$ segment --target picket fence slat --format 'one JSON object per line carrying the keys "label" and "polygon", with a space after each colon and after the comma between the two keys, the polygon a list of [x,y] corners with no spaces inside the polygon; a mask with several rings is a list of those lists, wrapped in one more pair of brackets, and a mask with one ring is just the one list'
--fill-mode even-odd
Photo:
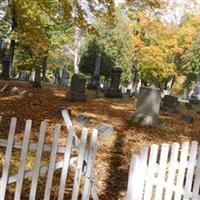
{"label": "picket fence slat", "polygon": [[87,164],[86,173],[85,177],[86,175],[84,186],[82,198],[82,200],[89,200],[90,195],[91,191],[91,189],[93,182],[93,170],[92,170],[94,166],[94,159],[96,156],[97,144],[98,130],[94,129],[93,128],[92,135],[90,143],[90,148],[89,150]]}
{"label": "picket fence slat", "polygon": [[0,184],[0,199],[2,199],[3,200],[5,197],[6,188],[8,180],[8,177],[10,162],[12,152],[12,148],[13,144],[15,131],[16,127],[17,120],[16,118],[12,118],[11,120],[10,131],[9,129],[8,146],[6,150],[5,159],[5,160],[3,164],[3,169],[2,176]]}
{"label": "picket fence slat", "polygon": [[138,196],[138,192],[136,188],[137,188],[137,181],[135,180],[138,180],[138,173],[140,165],[138,164],[140,164],[139,160],[139,156],[134,154],[132,156],[129,172],[129,177],[130,175],[128,182],[128,187],[127,198],[125,199],[129,200],[132,199],[130,200],[135,200],[139,199]]}
{"label": "picket fence slat", "polygon": [[72,200],[74,200],[78,199],[78,196],[80,184],[80,180],[83,166],[84,158],[85,149],[87,140],[87,130],[85,127],[82,131],[81,143],[80,148],[80,153],[78,158],[76,170],[75,175],[73,189],[72,196]]}
{"label": "picket fence slat", "polygon": [[182,148],[180,160],[180,165],[178,171],[177,184],[176,182],[177,190],[175,192],[175,198],[173,199],[177,200],[180,200],[181,198],[181,194],[180,190],[182,189],[183,185],[184,178],[186,167],[187,158],[188,156],[189,144],[190,143],[186,142],[184,144],[183,142]]}
{"label": "picket fence slat", "polygon": [[[170,146],[167,144],[162,144],[158,149],[158,145],[151,145],[150,155],[146,154],[148,155],[147,161],[148,159],[146,170],[142,167],[142,154],[144,154],[144,149],[143,147],[139,156],[135,155],[132,158],[129,175],[129,177],[126,200],[131,200],[163,200],[182,200],[200,200],[200,154],[198,144],[197,142],[192,142],[190,146],[188,142],[184,142],[180,149],[178,143],[174,143]],[[141,187],[141,181],[145,186],[144,193]],[[136,159],[139,157],[141,159]],[[143,171],[143,174],[140,172]]]}
{"label": "picket fence slat", "polygon": [[139,180],[138,187],[138,192],[137,192],[138,194],[137,195],[138,199],[142,199],[143,195],[144,186],[146,173],[147,173],[147,164],[148,158],[149,148],[148,146],[144,146],[141,150],[140,159],[139,177],[138,182]]}
{"label": "picket fence slat", "polygon": [[42,122],[40,128],[38,144],[38,146],[36,154],[36,158],[33,172],[33,176],[31,186],[30,195],[29,200],[35,200],[36,194],[37,186],[39,175],[40,165],[42,156],[44,140],[45,135],[46,131],[46,122]]}
{"label": "picket fence slat", "polygon": [[159,168],[157,182],[158,180],[156,187],[155,196],[155,200],[160,200],[162,199],[163,191],[163,180],[165,179],[165,175],[167,162],[168,157],[169,145],[167,144],[163,144],[161,150],[161,154],[159,164]]}
{"label": "picket fence slat", "polygon": [[177,143],[173,143],[175,144],[172,144],[171,156],[170,160],[168,173],[167,180],[167,185],[165,195],[165,200],[171,200],[172,198],[172,194],[173,192],[172,187],[171,187],[174,183],[176,168],[178,160],[177,161],[178,157],[179,149],[179,144]]}
{"label": "picket fence slat", "polygon": [[73,134],[72,127],[73,126],[69,127],[69,131],[68,136],[66,143],[66,150],[64,154],[64,161],[61,174],[60,184],[58,196],[58,200],[63,200],[64,196],[65,186],[68,173],[70,158],[71,151],[72,147],[73,139]]}
{"label": "picket fence slat", "polygon": [[149,165],[147,171],[147,177],[144,194],[144,200],[149,200],[149,197],[150,199],[152,195],[153,185],[152,178],[151,178],[154,174],[155,169],[156,165],[157,157],[158,149],[158,145],[155,145],[155,144],[151,146],[150,155],[149,161]]}
{"label": "picket fence slat", "polygon": [[[99,200],[93,181],[93,170],[96,153],[97,143],[97,130],[93,131],[88,148],[87,145],[87,139],[88,131],[84,127],[82,131],[81,140],[76,136],[74,128],[67,112],[63,111],[66,119],[64,123],[68,123],[67,130],[68,128],[68,137],[65,146],[59,146],[59,138],[61,125],[57,124],[54,129],[52,143],[50,144],[45,144],[46,122],[42,122],[40,127],[38,143],[30,143],[29,141],[31,132],[32,120],[26,120],[25,129],[22,142],[15,142],[14,137],[17,118],[12,118],[8,138],[8,140],[0,139],[0,147],[6,147],[6,151],[2,169],[2,174],[0,178],[0,199],[5,200],[7,191],[8,184],[12,183],[16,183],[15,185],[14,200],[20,200],[22,197],[23,186],[25,185],[24,180],[28,177],[33,177],[30,186],[30,192],[25,195],[29,200],[33,200],[37,199],[38,184],[40,179],[40,175],[46,175],[46,180],[44,190],[44,192],[40,193],[40,198],[47,200],[51,199],[51,195],[52,185],[54,177],[54,173],[56,169],[61,169],[60,182],[58,186],[59,190],[56,195],[58,200],[64,199],[64,195],[66,191],[66,183],[67,181],[69,168],[73,162],[77,164],[71,167],[75,168],[75,176],[73,181],[72,196],[72,200],[78,200],[80,187],[83,186],[83,191],[82,196],[91,197],[95,200]],[[12,151],[14,148],[21,149],[21,153],[19,162],[18,171],[16,174],[9,175],[9,166],[12,161]],[[35,159],[34,164],[32,169],[26,170],[26,166],[28,162],[29,151],[34,151]],[[49,152],[50,156],[49,157],[48,164],[41,166],[44,152]],[[72,149],[78,151],[78,156],[72,157],[71,156]],[[60,157],[60,153],[64,154],[62,159],[57,161]],[[47,158],[45,153],[45,160]],[[89,194],[85,193],[89,192]]]}
{"label": "picket fence slat", "polygon": [[191,192],[192,186],[193,177],[195,168],[195,162],[197,158],[195,157],[197,157],[198,143],[196,142],[192,142],[191,147],[189,159],[189,163],[187,171],[186,181],[185,186],[185,192],[183,200],[189,200],[189,193]]}
{"label": "picket fence slat", "polygon": [[21,155],[19,168],[19,172],[18,172],[16,188],[15,193],[14,200],[20,200],[21,196],[22,185],[23,183],[24,178],[25,164],[28,148],[30,134],[31,130],[32,122],[31,120],[27,120],[26,122],[24,135],[23,144]]}
{"label": "picket fence slat", "polygon": [[200,152],[198,155],[197,168],[196,166],[195,176],[194,183],[193,192],[193,196],[195,200],[197,199],[197,195],[198,196],[200,197],[199,193],[200,187]]}
{"label": "picket fence slat", "polygon": [[54,171],[55,169],[56,158],[56,154],[58,149],[58,142],[60,130],[61,126],[60,125],[56,125],[54,132],[52,147],[50,159],[48,172],[47,177],[46,185],[44,194],[44,198],[45,200],[49,200],[50,198],[52,184]]}

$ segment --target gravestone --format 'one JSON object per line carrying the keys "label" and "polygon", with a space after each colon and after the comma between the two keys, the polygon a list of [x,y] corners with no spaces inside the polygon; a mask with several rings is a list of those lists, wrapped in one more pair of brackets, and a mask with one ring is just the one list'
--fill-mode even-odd
{"label": "gravestone", "polygon": [[92,76],[91,81],[87,86],[88,89],[94,90],[98,89],[100,80],[100,75],[101,59],[101,53],[98,53],[96,60],[94,75]]}
{"label": "gravestone", "polygon": [[185,88],[182,95],[182,99],[188,100],[189,98],[189,90],[186,88]]}
{"label": "gravestone", "polygon": [[199,73],[195,88],[190,100],[190,103],[193,104],[200,104],[200,73]]}
{"label": "gravestone", "polygon": [[170,95],[165,95],[163,99],[163,109],[167,111],[169,111],[173,113],[177,112],[179,107],[178,97],[177,97]]}
{"label": "gravestone", "polygon": [[25,90],[22,91],[18,94],[23,98],[30,96],[29,95],[29,91]]}
{"label": "gravestone", "polygon": [[90,117],[87,116],[82,113],[81,113],[77,116],[76,121],[78,124],[83,126],[89,124],[90,122]]}
{"label": "gravestone", "polygon": [[68,80],[67,79],[68,77],[68,73],[66,68],[64,67],[62,70],[62,74],[60,84],[63,86],[67,86],[68,84]]}
{"label": "gravestone", "polygon": [[120,89],[119,88],[121,76],[122,71],[121,68],[117,67],[113,68],[112,67],[111,76],[111,80],[110,87],[107,89],[106,89],[104,93],[106,97],[113,98],[122,98],[122,93]]}
{"label": "gravestone", "polygon": [[19,93],[19,88],[17,87],[13,87],[10,91],[11,96],[12,95],[15,95]]}
{"label": "gravestone", "polygon": [[19,73],[19,75],[18,80],[23,81],[29,81],[29,72],[20,70]]}
{"label": "gravestone", "polygon": [[131,121],[135,123],[138,123],[144,126],[157,126],[161,125],[161,120],[159,116],[161,99],[161,93],[160,89],[148,87],[140,87],[140,91],[137,97],[136,111],[131,118]]}
{"label": "gravestone", "polygon": [[81,101],[86,101],[86,93],[85,91],[86,79],[82,76],[75,74],[74,74],[71,81],[69,93],[68,92],[67,98],[68,100],[76,102]]}
{"label": "gravestone", "polygon": [[98,130],[100,136],[107,137],[111,136],[111,135],[113,131],[113,126],[111,124],[103,123],[103,122],[99,124],[94,128]]}
{"label": "gravestone", "polygon": [[194,119],[192,116],[187,115],[183,115],[182,114],[181,119],[184,123],[191,124],[193,123]]}

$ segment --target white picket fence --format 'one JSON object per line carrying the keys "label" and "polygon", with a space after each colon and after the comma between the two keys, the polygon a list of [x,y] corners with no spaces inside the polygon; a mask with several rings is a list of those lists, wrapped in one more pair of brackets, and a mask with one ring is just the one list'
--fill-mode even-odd
{"label": "white picket fence", "polygon": [[[32,177],[30,188],[29,200],[35,200],[37,197],[37,188],[40,176],[46,174],[46,178],[45,189],[43,193],[43,199],[46,200],[51,199],[51,192],[54,173],[56,169],[61,169],[60,184],[57,199],[61,200],[64,199],[65,190],[70,164],[75,162],[76,166],[71,197],[72,200],[77,200],[80,192],[81,178],[83,183],[82,200],[88,200],[91,195],[94,200],[99,200],[93,182],[93,168],[96,154],[97,140],[97,130],[93,130],[88,149],[87,144],[88,132],[86,128],[83,128],[80,142],[76,135],[67,111],[63,109],[62,114],[68,130],[66,142],[65,146],[58,146],[61,125],[57,124],[55,127],[53,134],[52,144],[44,144],[46,129],[46,122],[44,121],[41,123],[38,142],[34,144],[29,142],[31,131],[32,123],[31,119],[26,121],[23,142],[19,143],[14,142],[15,131],[17,122],[17,118],[12,118],[9,132],[8,139],[0,139],[0,147],[6,147],[2,170],[2,174],[0,178],[0,200],[6,200],[6,190],[9,183],[16,183],[15,189],[14,200],[20,200],[23,186],[24,179],[28,177]],[[9,175],[9,169],[12,156],[13,148],[21,149],[20,163],[17,174]],[[34,167],[30,170],[25,170],[25,164],[28,158],[27,155],[30,150],[35,150],[36,152]],[[41,166],[41,160],[44,152],[50,152],[48,165]],[[77,157],[71,157],[71,153],[73,149],[76,149],[79,153]],[[62,160],[56,160],[56,155],[60,153],[64,154]]]}
{"label": "white picket fence", "polygon": [[132,158],[130,167],[127,194],[126,200],[152,200],[150,199],[159,200],[200,200],[200,154],[197,142],[192,142],[190,146],[188,142],[184,142],[180,148],[178,143],[173,143],[172,145],[164,144],[160,146],[154,144],[150,146],[144,146],[141,150],[140,155],[133,155]]}

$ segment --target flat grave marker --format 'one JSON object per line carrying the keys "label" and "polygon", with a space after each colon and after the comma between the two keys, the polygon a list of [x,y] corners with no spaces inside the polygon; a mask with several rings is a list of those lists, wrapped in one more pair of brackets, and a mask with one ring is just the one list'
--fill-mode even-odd
{"label": "flat grave marker", "polygon": [[78,124],[83,126],[86,125],[90,123],[90,117],[89,117],[82,113],[80,113],[76,119],[76,121]]}
{"label": "flat grave marker", "polygon": [[99,131],[99,135],[106,137],[112,136],[111,135],[112,133],[114,129],[113,130],[113,125],[101,122],[101,123],[96,126],[95,129],[97,129]]}

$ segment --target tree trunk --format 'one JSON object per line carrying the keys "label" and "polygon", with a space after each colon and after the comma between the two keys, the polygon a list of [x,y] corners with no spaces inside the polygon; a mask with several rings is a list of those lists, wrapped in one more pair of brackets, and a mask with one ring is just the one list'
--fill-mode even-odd
{"label": "tree trunk", "polygon": [[32,87],[35,88],[41,88],[41,84],[40,71],[40,67],[36,67],[35,71],[35,75],[34,80],[32,84]]}
{"label": "tree trunk", "polygon": [[10,70],[9,69],[10,63],[9,59],[6,59],[2,61],[2,73],[0,75],[0,79],[9,80],[10,78]]}
{"label": "tree trunk", "polygon": [[[8,4],[10,8],[12,17],[12,21],[11,32],[12,32],[16,29],[17,25],[17,15],[16,8],[14,0],[8,0]],[[11,76],[12,67],[14,56],[14,54],[16,43],[14,39],[11,39],[9,51],[9,65],[7,66],[8,68],[9,69],[5,70],[9,72],[9,79]]]}
{"label": "tree trunk", "polygon": [[46,80],[46,73],[47,65],[47,61],[48,57],[47,56],[43,58],[42,69],[42,77],[44,83]]}

